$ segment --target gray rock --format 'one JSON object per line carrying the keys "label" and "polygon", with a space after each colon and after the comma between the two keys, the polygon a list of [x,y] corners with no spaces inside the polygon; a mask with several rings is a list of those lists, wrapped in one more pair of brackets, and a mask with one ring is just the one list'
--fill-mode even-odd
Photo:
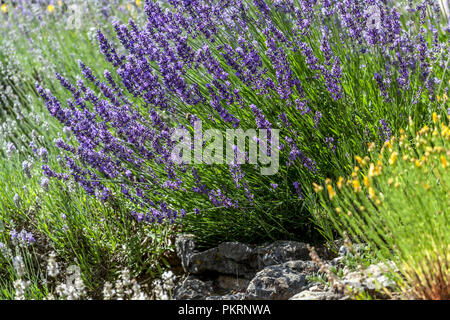
{"label": "gray rock", "polygon": [[346,246],[342,246],[339,248],[339,252],[338,253],[340,257],[345,256],[348,254],[348,250]]}
{"label": "gray rock", "polygon": [[[225,243],[218,247],[201,252],[197,252],[191,253],[189,257],[186,261],[185,270],[193,274],[200,274],[210,272],[216,272],[222,274],[227,274],[251,279],[257,271],[256,256],[254,252],[249,252],[248,248],[246,245],[238,243]],[[233,252],[233,247],[235,251]]]}
{"label": "gray rock", "polygon": [[333,266],[342,266],[344,261],[345,256],[341,256],[337,257],[331,260],[330,264]]}
{"label": "gray rock", "polygon": [[204,300],[213,293],[213,287],[211,281],[203,281],[193,276],[188,276],[180,285],[175,288],[174,297],[175,300]]}
{"label": "gray rock", "polygon": [[275,242],[267,246],[258,249],[258,253],[259,263],[262,266],[267,266],[280,264],[288,261],[295,260],[310,260],[309,251],[306,244],[298,242],[292,241],[275,241]]}
{"label": "gray rock", "polygon": [[287,300],[305,287],[307,282],[305,274],[296,271],[284,265],[276,265],[267,267],[256,274],[256,275],[251,281],[246,291],[246,300]]}
{"label": "gray rock", "polygon": [[228,275],[219,275],[214,281],[215,286],[217,291],[242,292],[246,290],[250,281],[246,279]]}
{"label": "gray rock", "polygon": [[225,274],[251,279],[258,270],[257,250],[248,245],[236,242],[228,242],[220,244],[218,247],[199,252],[195,248],[195,243],[191,235],[181,235],[176,240],[176,246],[177,254],[181,260],[182,266],[185,272],[197,275],[214,272],[216,273]]}
{"label": "gray rock", "polygon": [[293,241],[277,241],[266,246],[258,247],[236,242],[229,242],[221,243],[218,247],[199,252],[195,248],[195,243],[192,235],[179,235],[176,240],[176,251],[185,272],[199,275],[208,272],[217,272],[223,274],[235,275],[250,279],[259,271],[268,266],[280,264],[294,260],[310,260],[307,244]]}
{"label": "gray rock", "polygon": [[241,261],[248,261],[255,256],[255,248],[248,245],[236,242],[227,242],[219,244],[218,248],[219,254],[225,258],[231,259],[238,262]]}
{"label": "gray rock", "polygon": [[[382,263],[378,263],[380,264],[375,264],[368,267],[364,272],[365,277],[364,282],[365,286],[370,290],[377,290],[381,288],[393,289],[396,283],[385,275],[389,271],[389,267]],[[399,271],[394,264],[389,265],[393,271]]]}
{"label": "gray rock", "polygon": [[[360,292],[365,291],[372,295],[379,297],[384,297],[383,289],[394,289],[395,285],[395,282],[388,278],[385,274],[390,270],[387,266],[382,263],[378,263],[370,266],[364,270],[361,271],[345,272],[342,280],[342,284],[349,289],[354,292]],[[395,271],[396,269],[394,265],[391,265],[391,269]]]}
{"label": "gray rock", "polygon": [[245,296],[245,294],[243,293],[236,293],[232,294],[229,294],[221,296],[211,296],[206,298],[206,300],[244,300]]}
{"label": "gray rock", "polygon": [[334,293],[331,291],[319,291],[317,292],[313,291],[305,290],[288,299],[291,300],[339,300],[343,297],[341,295]]}
{"label": "gray rock", "polygon": [[193,235],[185,234],[182,234],[178,235],[175,241],[176,251],[178,257],[180,258],[183,269],[186,271],[190,263],[190,257],[195,248],[194,236]]}
{"label": "gray rock", "polygon": [[334,291],[329,287],[325,286],[322,284],[316,284],[311,286],[306,290],[301,291],[288,300],[345,300],[349,297],[343,294]]}
{"label": "gray rock", "polygon": [[283,263],[283,266],[287,267],[294,271],[305,274],[306,275],[311,275],[316,272],[318,272],[319,268],[317,264],[315,262],[311,261],[296,260],[294,261],[290,261]]}
{"label": "gray rock", "polygon": [[193,252],[189,254],[185,257],[185,266],[184,264],[185,271],[194,274],[201,274],[208,271],[216,271],[216,265],[218,248],[213,248],[208,250],[200,252]]}

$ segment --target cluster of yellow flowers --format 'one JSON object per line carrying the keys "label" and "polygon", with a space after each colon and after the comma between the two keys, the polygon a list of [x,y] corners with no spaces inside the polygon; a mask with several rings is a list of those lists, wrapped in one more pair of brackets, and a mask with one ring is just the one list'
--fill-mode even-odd
{"label": "cluster of yellow flowers", "polygon": [[[5,3],[4,3],[0,6],[0,10],[4,13],[7,13],[8,11],[8,5]],[[51,4],[50,3],[47,7],[47,11],[51,13],[55,11],[55,6]],[[59,4],[57,5],[62,6],[63,4],[64,3],[60,0],[56,2]]]}
{"label": "cluster of yellow flowers", "polygon": [[[132,13],[132,17],[133,16],[134,10],[135,9],[133,5],[133,2],[127,2],[126,5],[126,9]],[[142,5],[142,1],[140,0],[135,0],[135,4],[138,8],[139,7]],[[122,5],[118,6],[122,9],[125,7]]]}
{"label": "cluster of yellow flowers", "polygon": [[[4,3],[0,6],[0,9],[3,13],[7,13],[8,11],[8,5],[5,3]],[[55,10],[55,6],[51,4],[50,3],[47,7],[47,11],[52,14]],[[136,7],[137,5],[139,8],[142,4],[142,0],[135,0]],[[128,10],[131,11],[132,9],[132,3],[128,2],[126,5]],[[63,1],[59,0],[57,2],[58,6],[62,6],[63,5]]]}
{"label": "cluster of yellow flowers", "polygon": [[[446,94],[445,92],[442,96],[438,95],[437,96],[437,100],[439,103],[443,103],[446,104],[448,100],[447,92]],[[450,79],[448,82],[449,86],[450,84]]]}
{"label": "cluster of yellow flowers", "polygon": [[444,93],[442,96],[442,97],[438,95],[437,97],[437,101],[440,103],[441,102],[446,103],[448,101],[448,97],[447,94]]}
{"label": "cluster of yellow flowers", "polygon": [[[387,185],[396,188],[401,187],[401,181],[400,176],[408,174],[408,169],[421,170],[426,174],[440,166],[445,171],[449,166],[447,159],[450,159],[450,150],[447,143],[450,141],[450,128],[440,118],[435,112],[432,116],[433,122],[432,129],[426,125],[418,131],[415,137],[412,141],[408,140],[405,130],[400,130],[400,138],[394,137],[384,143],[379,153],[375,155],[376,161],[373,161],[368,155],[363,158],[359,156],[355,156],[355,160],[357,164],[354,168],[351,176],[347,178],[339,177],[334,186],[330,178],[325,180],[325,187],[330,201],[338,196],[338,192],[347,190],[356,194],[363,192],[372,202],[378,206],[381,204],[384,197],[382,193],[376,191],[375,182],[376,177],[380,176],[387,165],[389,168],[387,175],[392,175],[387,178]],[[315,183],[313,184],[314,192],[319,193],[323,191],[324,187]],[[374,143],[370,143],[368,147],[371,157],[376,148]],[[426,190],[430,190],[430,184],[418,181],[415,183],[421,183]],[[336,212],[341,213],[343,209],[336,207]],[[362,205],[359,209],[364,212],[365,208]],[[414,125],[410,119],[410,126]],[[351,215],[350,211],[346,213]],[[450,120],[450,116],[446,117]]]}

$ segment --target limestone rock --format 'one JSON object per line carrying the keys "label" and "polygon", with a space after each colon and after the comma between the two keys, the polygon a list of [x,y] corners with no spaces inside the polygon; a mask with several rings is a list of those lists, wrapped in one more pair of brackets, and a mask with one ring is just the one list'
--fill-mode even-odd
{"label": "limestone rock", "polygon": [[305,274],[296,271],[284,265],[273,265],[265,268],[256,274],[256,275],[251,281],[246,291],[246,300],[286,300],[302,290],[306,285],[306,278]]}
{"label": "limestone rock", "polygon": [[207,300],[244,300],[245,296],[245,294],[243,293],[232,293],[234,294],[229,294],[221,296],[211,296],[206,299]]}
{"label": "limestone rock", "polygon": [[213,289],[211,281],[203,281],[193,276],[189,276],[175,289],[174,296],[174,300],[203,300],[212,295]]}
{"label": "limestone rock", "polygon": [[310,260],[309,251],[306,244],[304,243],[293,241],[276,241],[269,245],[264,247],[258,248],[258,255],[260,263],[259,264],[263,266],[267,266],[280,264],[288,261],[295,260]]}

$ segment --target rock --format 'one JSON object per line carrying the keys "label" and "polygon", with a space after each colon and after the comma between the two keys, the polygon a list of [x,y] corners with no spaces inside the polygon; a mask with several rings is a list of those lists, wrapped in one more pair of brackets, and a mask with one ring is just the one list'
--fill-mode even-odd
{"label": "rock", "polygon": [[[356,271],[350,272],[346,271],[342,280],[342,284],[354,292],[360,292],[364,291],[376,297],[383,298],[385,294],[383,293],[383,289],[387,289],[389,290],[395,288],[395,282],[388,278],[385,274],[389,272],[389,268],[383,263],[372,265],[360,272]],[[391,267],[394,271],[397,270],[392,263]]]}
{"label": "rock", "polygon": [[284,300],[288,299],[303,289],[306,285],[306,276],[303,274],[284,265],[273,265],[265,268],[256,274],[256,275],[251,281],[246,291],[246,300]]}
{"label": "rock", "polygon": [[338,256],[340,257],[337,257],[331,260],[330,264],[333,266],[342,266],[343,264],[344,258],[346,257],[342,256]]}
{"label": "rock", "polygon": [[218,248],[213,248],[208,250],[200,252],[195,252],[188,254],[185,258],[186,263],[184,267],[186,272],[199,275],[208,271],[216,271],[216,265]]}
{"label": "rock", "polygon": [[245,291],[250,281],[246,279],[233,276],[225,275],[220,275],[214,280],[215,288],[216,286],[216,291],[230,291],[228,292],[235,291],[241,292]]}
{"label": "rock", "polygon": [[184,271],[190,274],[175,290],[175,299],[184,299],[189,300],[196,299],[229,300],[254,299],[287,299],[307,288],[306,276],[315,273],[319,269],[316,263],[312,262],[309,256],[309,251],[305,243],[290,241],[279,241],[259,247],[236,242],[226,242],[208,250],[198,251],[193,236],[184,234],[177,236],[176,243],[176,251]]}
{"label": "rock", "polygon": [[346,246],[342,246],[339,248],[338,255],[341,257],[346,256],[348,254],[348,250]]}
{"label": "rock", "polygon": [[185,272],[197,275],[213,272],[223,274],[227,274],[248,279],[252,279],[256,273],[267,266],[280,264],[293,260],[310,260],[309,253],[306,244],[293,241],[278,241],[266,246],[258,247],[236,242],[228,242],[222,243],[217,247],[200,252],[195,250],[195,243],[192,236],[188,235],[181,235],[176,240],[176,250]]}
{"label": "rock", "polygon": [[236,242],[227,242],[219,244],[218,249],[219,254],[224,257],[238,262],[241,261],[248,261],[255,256],[255,252],[254,247],[251,247],[248,245]]}
{"label": "rock", "polygon": [[211,296],[206,298],[206,300],[244,300],[245,296],[245,294],[243,293],[236,293],[232,294],[229,294],[221,296]]}
{"label": "rock", "polygon": [[[186,261],[187,261],[185,270],[193,274],[201,274],[211,272],[233,275],[250,279],[253,277],[257,270],[256,257],[254,253],[248,252],[248,249],[246,245],[237,243],[227,243],[215,248],[213,248],[202,252],[192,253]],[[233,253],[231,248],[237,250]]]}
{"label": "rock", "polygon": [[311,261],[296,260],[294,261],[289,261],[283,264],[283,266],[290,268],[290,269],[306,275],[311,275],[316,272],[318,272],[319,268],[317,264],[315,262]]}
{"label": "rock", "polygon": [[311,260],[309,255],[309,251],[306,244],[298,242],[292,241],[275,241],[275,242],[267,246],[258,249],[258,253],[259,263],[262,266],[267,266],[280,264],[288,261],[295,260]]}
{"label": "rock", "polygon": [[342,296],[332,292],[333,291],[319,291],[317,292],[306,290],[295,295],[288,300],[339,300],[343,297]]}
{"label": "rock", "polygon": [[[396,283],[385,275],[389,271],[389,267],[384,264],[380,263],[374,265],[369,266],[364,272],[365,278],[364,283],[369,290],[377,290],[381,288],[393,289]],[[394,271],[399,271],[393,263],[389,266]]]}
{"label": "rock", "polygon": [[177,256],[180,258],[183,269],[186,271],[190,262],[190,257],[195,248],[194,236],[193,235],[185,234],[181,234],[176,237],[175,243]]}
{"label": "rock", "polygon": [[213,290],[212,281],[203,281],[193,276],[189,276],[175,289],[174,296],[174,300],[203,300],[212,294]]}
{"label": "rock", "polygon": [[252,247],[248,245],[236,242],[226,242],[221,244],[217,247],[200,252],[195,250],[195,244],[192,237],[188,235],[181,235],[176,240],[176,250],[182,263],[183,268],[185,272],[197,275],[208,273],[215,273],[226,274],[251,279],[258,270],[258,266],[257,251]]}
{"label": "rock", "polygon": [[339,293],[333,291],[332,289],[321,284],[315,284],[310,287],[306,290],[301,291],[288,300],[345,300],[349,297]]}

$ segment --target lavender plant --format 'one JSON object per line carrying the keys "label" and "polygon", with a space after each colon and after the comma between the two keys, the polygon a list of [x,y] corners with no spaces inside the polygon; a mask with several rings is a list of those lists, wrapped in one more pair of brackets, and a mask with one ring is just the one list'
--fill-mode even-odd
{"label": "lavender plant", "polygon": [[[171,0],[163,4],[145,1],[146,25],[140,26],[131,19],[128,24],[113,23],[121,47],[115,46],[101,30],[97,34],[100,51],[111,66],[101,77],[83,62],[78,62],[84,79],[73,83],[58,73],[57,78],[68,93],[64,102],[37,83],[37,88],[49,111],[67,130],[55,143],[66,154],[60,159],[69,175],[45,165],[41,168],[47,176],[64,181],[73,179],[89,194],[103,201],[124,203],[135,220],[153,223],[177,223],[182,217],[185,230],[196,233],[205,246],[224,240],[261,241],[271,238],[314,239],[315,233],[308,210],[308,186],[328,176],[334,177],[351,169],[353,155],[365,153],[366,142],[376,139],[383,143],[411,117],[419,124],[428,118],[428,108],[439,108],[435,96],[447,90],[448,35],[443,27],[438,4],[427,0],[401,14],[395,8],[380,1],[345,0],[248,1]],[[280,168],[277,174],[262,177],[258,166],[234,162],[216,165],[176,163],[171,156],[178,142],[173,137],[174,130],[182,128],[193,133],[199,120],[205,129],[257,129],[280,130]],[[210,142],[200,136],[200,144],[204,147]],[[274,152],[270,144],[266,154]]]}

